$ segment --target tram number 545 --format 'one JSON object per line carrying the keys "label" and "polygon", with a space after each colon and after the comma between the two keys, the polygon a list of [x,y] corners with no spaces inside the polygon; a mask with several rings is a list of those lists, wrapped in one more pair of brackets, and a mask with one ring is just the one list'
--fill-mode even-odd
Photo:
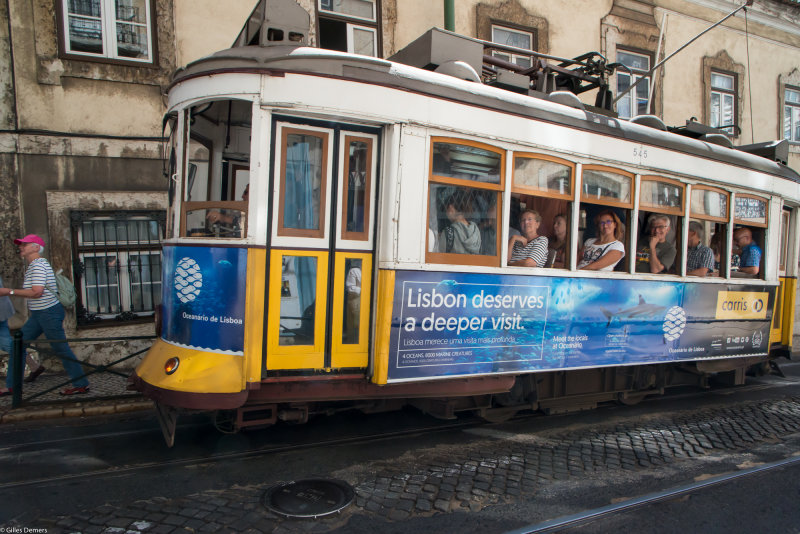
{"label": "tram number 545", "polygon": [[647,149],[642,147],[634,147],[633,150],[633,154],[634,158],[638,157],[642,159],[647,159]]}

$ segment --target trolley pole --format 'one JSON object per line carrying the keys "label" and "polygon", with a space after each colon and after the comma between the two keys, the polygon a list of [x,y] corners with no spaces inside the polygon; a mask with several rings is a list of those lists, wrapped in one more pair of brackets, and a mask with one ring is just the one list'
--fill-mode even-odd
{"label": "trolley pole", "polygon": [[23,353],[23,339],[22,332],[18,330],[13,334],[12,348],[12,352],[9,357],[14,363],[13,367],[12,386],[13,390],[11,408],[17,408],[20,406],[22,398],[22,385],[25,366],[25,359]]}

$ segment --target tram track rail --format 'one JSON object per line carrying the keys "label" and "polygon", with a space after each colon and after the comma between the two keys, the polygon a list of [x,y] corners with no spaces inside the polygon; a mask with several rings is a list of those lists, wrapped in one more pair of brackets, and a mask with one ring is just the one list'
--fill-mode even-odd
{"label": "tram track rail", "polygon": [[[238,460],[283,453],[352,444],[362,444],[417,435],[426,435],[493,425],[493,423],[474,417],[454,422],[434,420],[429,424],[396,431],[388,431],[304,442],[293,442],[235,451],[196,455],[189,457],[146,462],[129,465],[119,465],[77,473],[68,473],[0,483],[0,490],[38,486],[61,482],[87,480],[92,478],[124,475],[163,468],[188,467],[231,460]],[[29,450],[33,447],[44,449],[64,444],[125,437],[130,440],[157,432],[154,428],[111,432],[101,432],[41,441],[26,441],[0,447],[0,455],[13,455],[22,450]],[[646,398],[641,402],[652,403],[667,400],[676,400],[706,397],[709,393],[724,394],[725,390],[713,389]],[[743,392],[797,385],[797,380],[781,379],[770,384],[756,383],[732,388],[732,392]],[[550,421],[571,417],[570,413],[558,414],[546,416],[538,412],[521,412],[508,421],[522,422],[535,418],[545,418]],[[184,429],[201,427],[205,424],[199,422],[179,425]],[[616,410],[629,408],[609,404],[597,408]]]}
{"label": "tram track rail", "polygon": [[567,531],[572,528],[585,526],[594,521],[657,503],[670,500],[739,479],[756,475],[773,470],[800,464],[800,457],[791,457],[736,472],[723,474],[700,481],[694,482],[628,499],[624,501],[531,525],[510,531],[504,534],[544,534]]}
{"label": "tram track rail", "polygon": [[[473,420],[450,423],[438,421],[437,426],[417,427],[396,431],[328,439],[304,443],[289,443],[242,451],[219,453],[188,458],[166,460],[123,466],[118,466],[78,473],[71,473],[45,477],[39,477],[26,480],[0,483],[0,491],[25,487],[33,487],[58,482],[86,480],[98,477],[115,476],[162,468],[181,467],[188,467],[231,460],[239,460],[287,452],[294,452],[318,448],[354,444],[363,444],[404,437],[419,435],[426,435],[470,428],[489,424],[483,420]],[[5,446],[0,452],[11,448]],[[52,440],[53,444],[62,440]],[[13,449],[20,448],[16,444]],[[99,434],[95,437],[100,437],[104,434]],[[533,417],[533,415],[520,417]]]}

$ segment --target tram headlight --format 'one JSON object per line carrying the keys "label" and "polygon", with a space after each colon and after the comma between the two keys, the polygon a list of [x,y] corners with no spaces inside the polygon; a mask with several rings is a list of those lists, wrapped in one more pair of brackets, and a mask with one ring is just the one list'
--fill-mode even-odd
{"label": "tram headlight", "polygon": [[170,375],[177,371],[178,367],[179,367],[180,361],[178,357],[172,357],[165,362],[164,370],[167,375]]}

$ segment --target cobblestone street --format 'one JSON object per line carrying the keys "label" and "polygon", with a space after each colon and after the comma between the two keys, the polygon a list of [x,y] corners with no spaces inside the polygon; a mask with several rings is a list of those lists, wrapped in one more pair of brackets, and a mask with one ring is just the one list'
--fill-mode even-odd
{"label": "cobblestone street", "polygon": [[461,445],[417,449],[398,458],[366,462],[325,474],[348,482],[356,489],[356,501],[338,515],[312,520],[285,519],[268,511],[261,502],[265,491],[280,480],[265,480],[263,484],[228,487],[175,499],[164,496],[133,502],[126,506],[104,506],[75,513],[69,517],[42,518],[27,528],[47,528],[49,534],[56,532],[110,533],[145,532],[164,534],[176,532],[322,532],[336,530],[354,522],[374,520],[393,522],[463,512],[476,512],[493,505],[530,499],[556,484],[625,472],[635,477],[668,464],[711,461],[718,452],[747,454],[755,447],[785,440],[800,431],[800,397],[790,397],[775,401],[754,401],[732,407],[720,407],[677,413],[674,417],[646,416],[633,423],[610,422],[606,425],[577,425],[565,430],[510,433],[513,423],[468,429]]}

